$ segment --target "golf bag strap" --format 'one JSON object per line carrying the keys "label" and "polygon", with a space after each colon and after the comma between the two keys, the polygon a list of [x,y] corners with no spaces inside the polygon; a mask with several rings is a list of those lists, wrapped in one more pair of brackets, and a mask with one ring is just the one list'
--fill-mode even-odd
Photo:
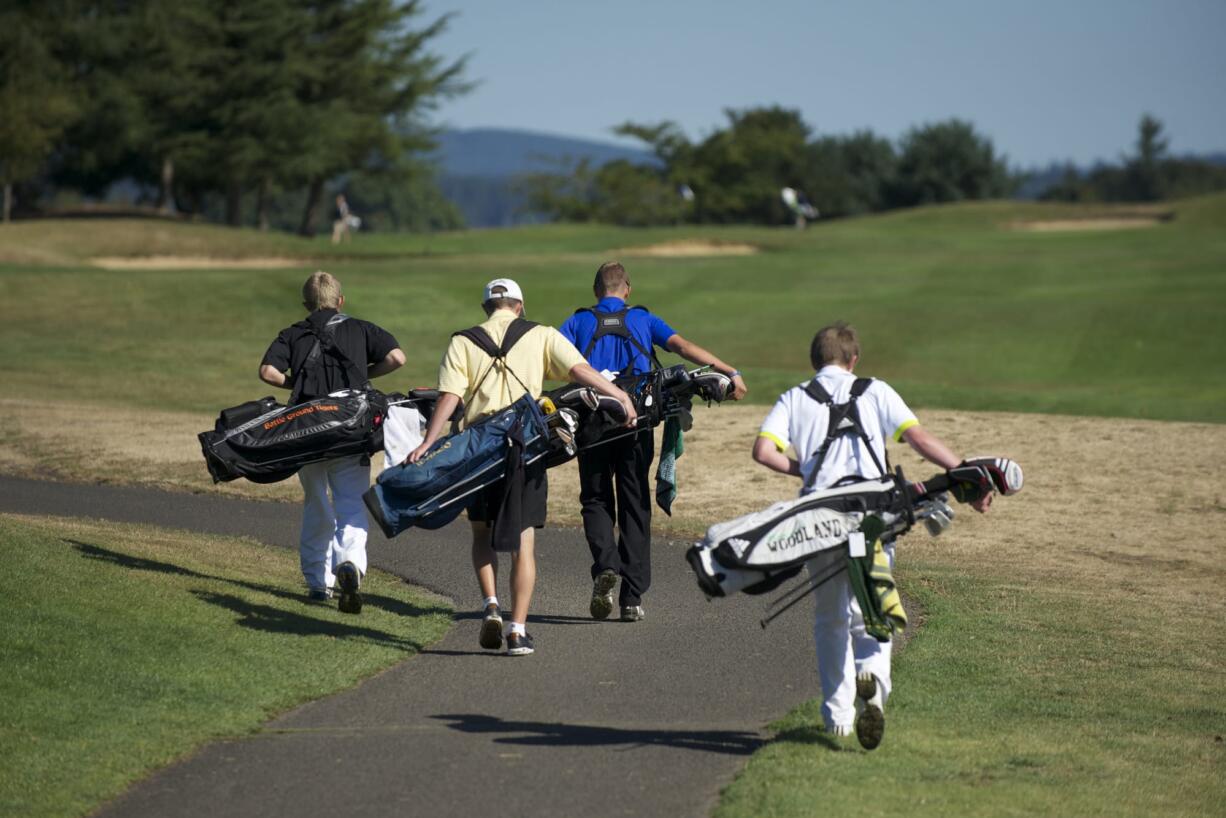
{"label": "golf bag strap", "polygon": [[[882,476],[888,475],[888,454],[886,466],[879,460],[860,421],[857,402],[874,380],[870,378],[857,378],[852,385],[849,399],[846,403],[836,404],[832,396],[814,379],[805,384],[803,391],[816,401],[826,406],[829,411],[827,434],[814,458],[812,469],[804,484],[805,489],[810,488],[816,478],[830,446],[836,438],[852,430],[863,442],[871,458]],[[850,428],[843,425],[846,420]]]}
{"label": "golf bag strap", "polygon": [[592,337],[583,352],[584,359],[588,359],[599,339],[609,335],[613,335],[628,341],[638,352],[650,360],[653,368],[657,370],[663,368],[654,351],[654,345],[650,348],[645,348],[639,340],[631,333],[626,325],[626,317],[631,310],[641,310],[651,312],[644,306],[636,305],[613,312],[601,312],[592,307],[579,308],[575,314],[590,313],[595,320],[595,329]]}
{"label": "golf bag strap", "polygon": [[520,339],[528,332],[539,325],[522,318],[516,318],[508,326],[501,345],[496,344],[491,336],[479,325],[453,333],[452,337],[459,336],[466,338],[493,359],[488,367],[478,380],[473,388],[475,393],[500,360],[505,370],[510,373],[529,395],[531,391],[507,363],[506,356]]}
{"label": "golf bag strap", "polygon": [[319,366],[320,359],[325,349],[341,361],[347,388],[363,387],[368,381],[361,369],[335,343],[335,328],[350,317],[342,313],[337,313],[326,322],[322,332],[318,333],[308,324],[306,329],[316,340],[299,370],[293,374],[293,384],[290,399],[290,406],[301,402],[302,373]]}

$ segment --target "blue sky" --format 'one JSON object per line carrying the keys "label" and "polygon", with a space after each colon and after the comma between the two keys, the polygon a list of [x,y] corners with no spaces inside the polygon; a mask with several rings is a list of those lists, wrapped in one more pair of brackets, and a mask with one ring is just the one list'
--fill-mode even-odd
{"label": "blue sky", "polygon": [[480,83],[469,95],[441,104],[434,119],[452,127],[505,127],[614,141],[608,130],[619,122],[675,120],[696,140],[724,122],[723,109],[773,104],[797,108],[819,133],[846,133],[866,127],[893,139],[915,124],[956,116],[973,121],[1014,164],[1029,166],[1055,160],[1114,160],[1132,144],[1140,114],[1149,111],[1165,122],[1174,152],[1226,151],[1226,0],[1023,0],[1007,3],[990,0],[741,0],[616,0],[424,0],[428,16],[457,12],[447,32],[432,42],[434,51],[450,59],[470,54],[468,77]]}

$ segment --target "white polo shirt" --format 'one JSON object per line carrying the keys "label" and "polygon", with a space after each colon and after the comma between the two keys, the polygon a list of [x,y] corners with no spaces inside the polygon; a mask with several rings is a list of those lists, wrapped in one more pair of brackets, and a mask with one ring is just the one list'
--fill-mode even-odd
{"label": "white polo shirt", "polygon": [[[814,458],[826,437],[830,411],[806,393],[802,383],[781,395],[761,426],[759,436],[769,438],[782,453],[791,445],[796,451],[804,483],[808,484]],[[883,381],[874,380],[857,402],[860,421],[880,462],[885,464],[885,435],[890,434],[897,441],[907,429],[918,424],[918,420],[896,391]],[[808,491],[829,487],[843,477],[853,475],[871,478],[882,476],[860,437],[854,433],[837,436],[827,451],[821,469]],[[836,404],[848,402],[856,375],[840,367],[829,365],[817,372],[815,379],[832,397]]]}

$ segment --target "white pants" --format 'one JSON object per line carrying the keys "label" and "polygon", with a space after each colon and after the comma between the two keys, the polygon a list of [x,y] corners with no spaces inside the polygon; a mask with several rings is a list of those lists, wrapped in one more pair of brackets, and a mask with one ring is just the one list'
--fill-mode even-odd
{"label": "white pants", "polygon": [[[881,643],[866,632],[864,621],[846,572],[841,572],[816,591],[816,607],[814,628],[817,664],[823,698],[822,715],[827,728],[853,725],[855,718],[855,677],[858,672],[871,672],[877,676],[883,688],[883,700],[889,696],[891,685],[890,666],[892,642]],[[893,542],[883,545],[892,570],[894,564],[895,548]]]}
{"label": "white pants", "polygon": [[363,576],[367,568],[366,546],[368,522],[362,496],[369,486],[370,463],[363,464],[361,455],[308,464],[299,470],[298,475],[304,491],[304,503],[300,544],[300,565],[307,584],[311,589],[331,588],[335,585],[334,569],[346,561],[353,563]]}

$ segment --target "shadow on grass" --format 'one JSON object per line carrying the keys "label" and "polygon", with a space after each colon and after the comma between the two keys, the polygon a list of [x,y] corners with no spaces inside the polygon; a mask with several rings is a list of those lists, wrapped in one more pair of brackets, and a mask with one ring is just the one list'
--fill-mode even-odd
{"label": "shadow on grass", "polygon": [[327,636],[339,639],[361,640],[412,652],[419,652],[423,646],[419,642],[384,631],[347,622],[320,619],[273,606],[257,604],[236,596],[193,589],[192,594],[204,602],[224,608],[238,615],[236,625],[254,630],[297,636]]}
{"label": "shadow on grass", "polygon": [[739,756],[748,756],[766,743],[756,733],[731,730],[657,730],[634,728],[622,728],[529,721],[513,721],[480,714],[440,714],[432,717],[449,722],[448,727],[466,733],[497,733],[508,734],[493,740],[499,743],[535,746],[556,746],[583,747],[625,745],[627,750],[654,745],[672,748]]}
{"label": "shadow on grass", "polygon": [[791,743],[795,744],[818,745],[834,752],[853,752],[857,749],[845,744],[818,726],[804,726],[790,729],[779,733],[771,740],[771,744]]}
{"label": "shadow on grass", "polygon": [[[238,625],[260,630],[300,635],[326,635],[341,638],[358,638],[407,650],[419,651],[421,647],[416,641],[402,638],[384,631],[348,623],[325,620],[274,607],[252,603],[235,596],[195,590],[193,594],[203,601],[224,607],[240,615]],[[312,607],[324,607],[319,603],[308,600],[305,595],[291,592],[277,586],[204,573],[171,563],[133,556],[92,544],[70,539],[64,540],[87,558],[105,562],[127,570],[153,572],[233,585],[244,589]],[[432,615],[450,615],[452,610],[437,605],[423,606],[386,596],[368,593],[363,595],[366,606],[404,617],[416,617]]]}
{"label": "shadow on grass", "polygon": [[71,539],[62,540],[77,549],[83,556],[129,570],[146,571],[226,583],[284,599],[306,601],[305,596],[293,593],[272,585],[252,582],[208,574],[170,563],[130,555],[104,548],[100,546]]}

